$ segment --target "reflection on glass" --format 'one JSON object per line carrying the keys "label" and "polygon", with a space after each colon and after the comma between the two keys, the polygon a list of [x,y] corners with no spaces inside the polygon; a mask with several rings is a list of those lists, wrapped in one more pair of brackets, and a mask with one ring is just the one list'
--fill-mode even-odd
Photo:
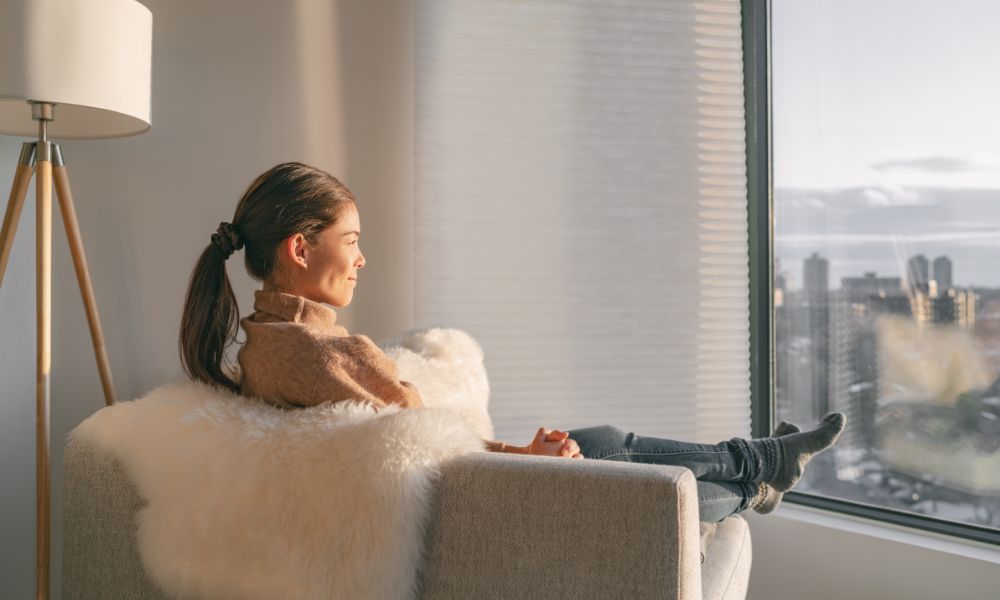
{"label": "reflection on glass", "polygon": [[[1000,78],[982,78],[982,71],[1000,51],[1000,41],[987,24],[1000,18],[1000,3],[958,1],[944,11],[935,5],[894,0],[861,3],[814,0],[773,0],[773,118],[775,230],[775,305],[777,417],[808,427],[831,409],[848,414],[848,427],[839,445],[813,460],[797,490],[1000,529],[1000,270],[996,267],[1000,242],[1000,132]],[[926,43],[944,31],[962,31],[945,45]]]}

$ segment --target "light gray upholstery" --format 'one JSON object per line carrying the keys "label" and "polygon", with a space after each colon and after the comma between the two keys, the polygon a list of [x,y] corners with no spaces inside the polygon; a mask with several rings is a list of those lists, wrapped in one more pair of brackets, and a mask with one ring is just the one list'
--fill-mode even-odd
{"label": "light gray upholstery", "polygon": [[64,457],[64,524],[62,578],[62,597],[66,599],[91,599],[96,600],[128,598],[145,599],[165,598],[151,583],[143,568],[136,541],[136,514],[145,504],[118,461],[86,444],[70,442],[66,447]]}
{"label": "light gray upholstery", "polygon": [[719,523],[701,523],[701,542],[705,558],[701,572],[703,600],[725,600],[745,598],[747,593],[751,562],[751,549],[749,527],[741,517],[730,517]]}
{"label": "light gray upholstery", "polygon": [[[750,566],[750,535],[744,519],[731,517],[717,526],[698,523],[695,483],[690,471],[681,468],[607,461],[571,460],[504,454],[478,453],[446,462],[434,489],[425,560],[421,574],[421,600],[544,598],[548,600],[626,599],[699,599],[734,600],[745,598]],[[67,444],[65,455],[65,487],[62,588],[64,599],[165,598],[146,577],[136,543],[136,515],[144,504],[119,462],[76,440]]]}

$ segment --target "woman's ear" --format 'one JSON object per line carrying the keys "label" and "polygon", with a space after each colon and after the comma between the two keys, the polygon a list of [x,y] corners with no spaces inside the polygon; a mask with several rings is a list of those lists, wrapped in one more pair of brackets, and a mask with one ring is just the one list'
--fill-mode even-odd
{"label": "woman's ear", "polygon": [[307,265],[308,254],[307,241],[303,235],[299,233],[288,237],[281,244],[281,254],[292,266],[305,268]]}

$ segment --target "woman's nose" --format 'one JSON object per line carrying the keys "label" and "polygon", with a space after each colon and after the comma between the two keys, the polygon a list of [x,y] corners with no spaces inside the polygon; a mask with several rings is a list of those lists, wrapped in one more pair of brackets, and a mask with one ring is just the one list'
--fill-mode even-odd
{"label": "woman's nose", "polygon": [[359,253],[359,255],[357,264],[357,268],[359,269],[365,266],[366,263],[364,255]]}

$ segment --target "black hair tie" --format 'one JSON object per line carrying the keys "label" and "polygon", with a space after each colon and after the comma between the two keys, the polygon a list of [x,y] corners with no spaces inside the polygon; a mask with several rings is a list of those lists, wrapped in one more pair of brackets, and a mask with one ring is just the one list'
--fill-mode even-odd
{"label": "black hair tie", "polygon": [[233,225],[226,222],[221,222],[216,233],[212,234],[211,238],[211,242],[222,250],[225,259],[227,259],[237,250],[243,248],[243,242]]}

